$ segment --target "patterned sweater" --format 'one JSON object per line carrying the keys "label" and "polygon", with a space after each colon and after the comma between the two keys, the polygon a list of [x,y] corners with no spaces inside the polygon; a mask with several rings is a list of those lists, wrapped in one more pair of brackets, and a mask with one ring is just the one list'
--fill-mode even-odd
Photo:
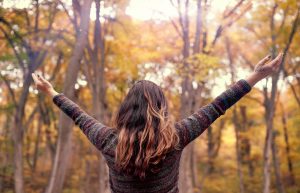
{"label": "patterned sweater", "polygon": [[200,135],[219,117],[229,108],[251,90],[251,87],[244,79],[240,80],[220,95],[209,104],[200,108],[190,116],[175,123],[175,127],[178,133],[180,140],[180,149],[171,151],[167,154],[165,159],[160,163],[159,167],[161,168],[158,173],[146,172],[146,176],[144,180],[141,180],[137,177],[118,172],[114,165],[115,159],[115,148],[117,144],[117,135],[113,129],[102,124],[82,110],[81,108],[61,93],[57,95],[53,98],[54,103],[77,124],[90,141],[104,156],[109,168],[109,178],[110,188],[112,193],[178,193],[179,164],[182,151],[187,145]]}

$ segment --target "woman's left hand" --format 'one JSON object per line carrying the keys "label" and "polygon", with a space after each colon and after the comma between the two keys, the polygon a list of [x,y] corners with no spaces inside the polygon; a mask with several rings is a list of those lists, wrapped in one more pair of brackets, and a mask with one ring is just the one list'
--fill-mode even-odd
{"label": "woman's left hand", "polygon": [[270,61],[271,57],[270,55],[261,60],[255,67],[254,72],[263,79],[264,78],[270,75],[271,75],[279,70],[280,65],[282,61],[283,55],[283,53],[279,53],[276,58]]}
{"label": "woman's left hand", "polygon": [[252,88],[257,82],[269,76],[278,71],[282,62],[283,57],[283,53],[280,53],[275,59],[271,60],[271,55],[267,56],[260,61],[258,63],[255,67],[254,71],[250,76],[246,78],[246,80]]}

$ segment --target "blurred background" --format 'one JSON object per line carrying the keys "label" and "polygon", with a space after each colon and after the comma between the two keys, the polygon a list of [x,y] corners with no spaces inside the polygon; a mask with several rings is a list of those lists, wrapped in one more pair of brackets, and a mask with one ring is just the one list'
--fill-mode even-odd
{"label": "blurred background", "polygon": [[281,65],[279,73],[260,82],[251,92],[219,119],[185,150],[181,162],[179,187],[181,193],[300,193],[300,31],[299,0],[139,0],[0,0],[0,164],[0,193],[44,192],[49,193],[109,193],[108,178],[108,171],[103,158],[74,124],[56,108],[51,99],[37,92],[31,78],[31,73],[36,71],[45,76],[54,86],[57,91],[62,92],[77,103],[87,112],[106,124],[111,125],[114,115],[126,93],[136,80],[143,79],[152,80],[163,88],[168,99],[172,116],[177,120],[186,116],[211,101],[231,84],[249,75],[258,61],[268,54],[275,56],[281,51],[285,52],[284,61]]}

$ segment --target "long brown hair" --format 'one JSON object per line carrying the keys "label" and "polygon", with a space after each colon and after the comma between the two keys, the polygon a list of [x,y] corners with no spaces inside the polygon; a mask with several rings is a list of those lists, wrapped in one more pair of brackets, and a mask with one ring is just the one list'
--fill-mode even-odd
{"label": "long brown hair", "polygon": [[176,148],[179,142],[179,138],[171,121],[168,115],[168,107],[167,102],[161,88],[151,81],[144,80],[140,80],[133,85],[122,103],[116,116],[115,122],[118,133],[118,141],[116,149],[116,164],[118,168],[127,173],[136,175],[143,179],[145,176],[146,170],[149,169],[153,172],[158,171],[156,166],[163,160],[168,152],[173,149]]}

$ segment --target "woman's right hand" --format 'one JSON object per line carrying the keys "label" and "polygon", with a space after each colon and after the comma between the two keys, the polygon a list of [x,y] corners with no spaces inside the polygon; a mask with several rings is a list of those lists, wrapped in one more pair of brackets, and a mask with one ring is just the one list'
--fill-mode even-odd
{"label": "woman's right hand", "polygon": [[40,75],[38,73],[37,75],[33,73],[32,72],[32,77],[34,81],[35,85],[39,92],[40,91],[44,93],[53,97],[58,94],[54,89],[50,82],[49,82]]}

